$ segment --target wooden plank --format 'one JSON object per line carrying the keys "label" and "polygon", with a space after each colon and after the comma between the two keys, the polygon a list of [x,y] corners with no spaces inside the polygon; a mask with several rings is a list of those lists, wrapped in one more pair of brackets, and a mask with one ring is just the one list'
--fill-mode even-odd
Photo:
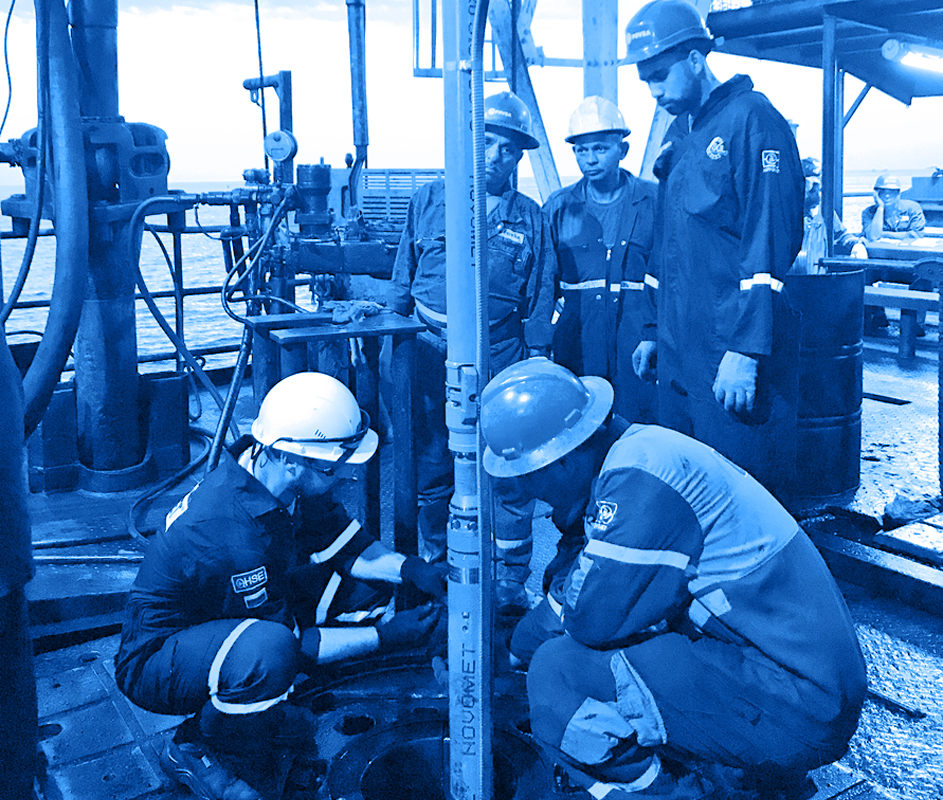
{"label": "wooden plank", "polygon": [[920,311],[929,311],[936,310],[939,305],[939,293],[913,290],[904,288],[898,289],[885,287],[865,286],[864,304],[870,306],[892,307]]}

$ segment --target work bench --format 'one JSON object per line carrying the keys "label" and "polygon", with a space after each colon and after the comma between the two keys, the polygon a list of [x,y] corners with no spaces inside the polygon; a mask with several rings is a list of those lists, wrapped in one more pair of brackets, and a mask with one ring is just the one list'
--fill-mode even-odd
{"label": "work bench", "polygon": [[[939,285],[943,268],[943,257],[928,256],[911,262],[902,257],[890,258],[871,258],[867,260],[839,257],[822,259],[821,265],[829,272],[839,272],[864,269],[872,275],[879,274],[880,280],[864,287],[864,306],[879,308],[900,308],[900,333],[898,347],[898,357],[902,359],[912,358],[916,351],[917,317],[919,312],[940,311],[939,292],[909,289],[909,285],[918,279],[923,278],[932,284]],[[888,254],[893,251],[899,254],[905,250],[898,246],[896,250],[885,248]]]}

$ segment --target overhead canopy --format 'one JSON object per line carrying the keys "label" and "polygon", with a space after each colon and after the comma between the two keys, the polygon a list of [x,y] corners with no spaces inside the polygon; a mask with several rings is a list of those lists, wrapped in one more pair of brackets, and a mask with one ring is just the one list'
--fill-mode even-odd
{"label": "overhead canopy", "polygon": [[836,20],[835,48],[837,67],[908,105],[914,97],[943,96],[943,73],[914,68],[885,58],[881,48],[890,38],[909,44],[934,48],[943,53],[943,3],[939,0],[754,0],[750,6],[747,0],[713,0],[707,23],[714,36],[723,38],[718,47],[719,51],[738,55],[818,68],[822,67],[824,17],[831,16]]}

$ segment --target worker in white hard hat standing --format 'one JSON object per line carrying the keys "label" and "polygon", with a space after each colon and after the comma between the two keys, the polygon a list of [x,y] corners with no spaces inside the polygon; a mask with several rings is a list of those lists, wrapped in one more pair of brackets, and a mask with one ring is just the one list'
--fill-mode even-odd
{"label": "worker in white hard hat standing", "polygon": [[[133,703],[157,714],[189,715],[162,752],[162,764],[171,776],[190,787],[199,797],[226,800],[256,800],[262,796],[255,787],[279,759],[296,757],[309,766],[316,752],[311,711],[287,702],[298,672],[316,676],[320,665],[381,650],[423,645],[438,621],[440,607],[432,602],[445,596],[444,569],[391,551],[350,518],[330,494],[377,450],[377,436],[349,389],[330,375],[301,372],[279,381],[266,395],[251,431],[167,516],[166,527],[152,541],[130,593],[115,670],[118,686]],[[431,601],[423,606],[389,615],[394,585],[409,583]],[[299,782],[299,797],[307,797],[309,778]]]}
{"label": "worker in white hard hat standing", "polygon": [[757,481],[713,449],[681,433],[655,425],[627,424],[610,414],[613,392],[607,381],[597,376],[579,378],[548,359],[532,358],[502,370],[483,390],[480,411],[484,468],[493,476],[517,476],[529,491],[552,506],[555,519],[584,526],[583,545],[554,595],[527,614],[515,630],[510,649],[526,662],[530,728],[577,785],[596,798],[659,798],[663,800],[745,797],[808,798],[805,772],[842,757],[855,730],[867,689],[865,665],[849,610],[823,559],[794,518]]}
{"label": "worker in white hard hat standing", "polygon": [[615,387],[615,411],[630,421],[654,422],[654,385],[637,377],[632,366],[632,354],[642,337],[643,285],[653,245],[656,187],[619,167],[630,147],[626,139],[630,132],[617,106],[603,97],[591,96],[584,99],[570,117],[566,141],[570,143],[583,179],[554,193],[545,204],[559,264],[559,291],[563,306],[555,326],[553,359],[578,375],[589,374],[606,377]]}
{"label": "worker in white hard hat standing", "polygon": [[799,319],[790,306],[784,279],[802,245],[804,180],[795,139],[788,123],[745,74],[721,82],[706,62],[714,41],[698,11],[686,0],[653,0],[638,10],[626,27],[627,56],[660,107],[674,116],[653,171],[660,182],[654,271],[646,281],[658,313],[634,357],[638,375],[658,380],[658,422],[707,443],[745,469],[786,503],[795,485]]}
{"label": "worker in white hard hat standing", "polygon": [[[525,103],[515,93],[504,91],[485,98],[484,109],[486,189],[487,193],[488,307],[491,373],[530,355],[550,354],[556,261],[547,222],[537,202],[514,189],[510,180],[525,151],[540,147],[531,130],[531,115]],[[440,179],[422,186],[411,198],[388,292],[388,304],[395,312],[413,316],[428,328],[417,336],[417,385],[419,417],[414,421],[421,553],[432,562],[446,557],[448,508],[454,485],[453,457],[448,448],[448,432],[445,421],[447,332],[449,326],[446,303],[446,228],[445,181]],[[495,608],[516,614],[530,605],[525,587],[532,550],[533,500],[519,494],[511,481],[495,485]]]}

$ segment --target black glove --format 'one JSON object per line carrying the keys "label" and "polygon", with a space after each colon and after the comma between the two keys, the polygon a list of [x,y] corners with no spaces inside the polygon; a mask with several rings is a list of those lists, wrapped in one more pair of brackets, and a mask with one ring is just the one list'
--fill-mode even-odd
{"label": "black glove", "polygon": [[416,556],[408,556],[402,566],[400,573],[402,581],[413,586],[422,593],[437,599],[443,599],[447,593],[446,578],[448,568],[445,563],[431,564]]}
{"label": "black glove", "polygon": [[400,648],[416,644],[423,640],[435,626],[440,614],[440,608],[429,603],[414,609],[398,612],[390,619],[377,625],[377,631],[381,650],[388,650]]}

